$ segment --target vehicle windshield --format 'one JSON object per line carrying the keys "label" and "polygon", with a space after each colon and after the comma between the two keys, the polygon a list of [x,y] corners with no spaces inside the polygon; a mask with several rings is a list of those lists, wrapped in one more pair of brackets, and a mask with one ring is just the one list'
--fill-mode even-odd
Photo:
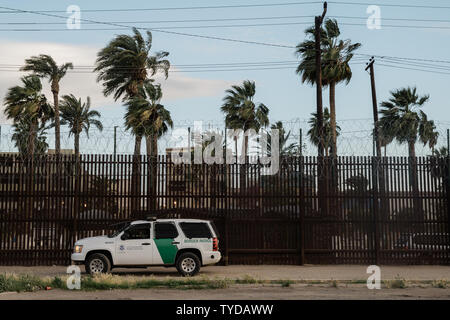
{"label": "vehicle windshield", "polygon": [[108,235],[108,238],[113,238],[117,236],[129,226],[131,224],[128,222],[124,223],[123,223],[116,225],[112,225],[115,226],[117,228],[114,232]]}

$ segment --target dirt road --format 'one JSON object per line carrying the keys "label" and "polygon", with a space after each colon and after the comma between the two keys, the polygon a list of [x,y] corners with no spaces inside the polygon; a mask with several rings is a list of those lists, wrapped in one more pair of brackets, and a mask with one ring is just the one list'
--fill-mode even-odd
{"label": "dirt road", "polygon": [[415,287],[400,289],[390,289],[370,290],[362,285],[349,285],[335,288],[330,286],[294,284],[288,287],[265,285],[243,285],[235,286],[225,289],[183,290],[167,289],[116,290],[88,292],[61,290],[56,290],[21,293],[6,293],[0,294],[0,300],[90,300],[182,300],[186,299],[203,300],[273,300],[306,300],[329,299],[367,299],[371,300],[382,299],[402,300],[407,299],[429,299],[450,300],[450,289],[442,289],[429,287],[425,288]]}
{"label": "dirt road", "polygon": [[[242,277],[249,276],[259,280],[351,280],[366,280],[369,276],[366,272],[368,266],[358,265],[308,265],[300,266],[290,265],[286,266],[278,265],[232,265],[228,266],[211,266],[202,268],[199,276],[214,279],[241,279]],[[450,280],[450,266],[381,266],[381,280],[390,280],[398,278],[408,280]],[[58,276],[65,275],[67,266],[42,266],[32,267],[10,266],[0,266],[0,273],[31,274],[41,276]],[[123,274],[140,276],[171,277],[180,277],[174,268],[153,267],[145,269],[113,269],[113,274]],[[80,268],[84,271],[83,267]]]}

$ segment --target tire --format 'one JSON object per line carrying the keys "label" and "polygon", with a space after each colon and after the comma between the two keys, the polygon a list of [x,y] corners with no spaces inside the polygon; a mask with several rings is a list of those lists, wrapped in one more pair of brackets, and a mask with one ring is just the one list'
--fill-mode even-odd
{"label": "tire", "polygon": [[186,277],[190,277],[195,275],[199,272],[201,263],[200,264],[200,260],[196,254],[190,252],[186,252],[186,253],[181,254],[178,258],[176,262],[176,267],[178,271],[182,276]]}
{"label": "tire", "polygon": [[91,275],[106,273],[109,273],[111,269],[111,263],[109,259],[106,255],[100,253],[96,253],[89,256],[85,264],[85,268],[87,273]]}

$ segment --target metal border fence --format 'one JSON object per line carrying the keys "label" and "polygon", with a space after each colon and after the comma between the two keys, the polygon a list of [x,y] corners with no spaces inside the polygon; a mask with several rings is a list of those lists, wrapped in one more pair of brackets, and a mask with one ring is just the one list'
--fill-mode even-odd
{"label": "metal border fence", "polygon": [[255,159],[245,164],[175,164],[166,156],[99,155],[63,156],[49,155],[26,158],[16,155],[1,155],[0,163],[0,265],[36,265],[69,264],[74,240],[85,237],[108,233],[125,221],[144,218],[149,215],[164,217],[209,219],[214,221],[219,231],[220,248],[224,257],[223,264],[450,264],[449,173],[450,157],[419,157],[414,159],[405,157],[340,157],[336,158],[290,157],[281,159],[279,172],[274,175],[263,175],[263,165]]}

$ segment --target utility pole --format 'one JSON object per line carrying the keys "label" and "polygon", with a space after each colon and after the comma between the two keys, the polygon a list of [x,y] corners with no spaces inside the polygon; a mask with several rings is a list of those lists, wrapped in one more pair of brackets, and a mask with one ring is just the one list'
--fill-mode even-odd
{"label": "utility pole", "polygon": [[[374,196],[373,207],[374,212],[373,217],[374,235],[375,233],[375,263],[378,264],[380,255],[379,253],[380,249],[380,242],[379,225],[380,216],[386,216],[389,211],[389,204],[385,196],[385,186],[384,171],[379,162],[381,161],[381,147],[378,128],[378,113],[376,93],[374,71],[374,57],[371,57],[365,69],[370,71],[372,98],[373,109],[374,129],[373,133],[374,139],[374,147],[373,180],[375,183],[374,188],[375,192]],[[381,203],[378,202],[381,195]]]}
{"label": "utility pole", "polygon": [[315,17],[315,52],[316,74],[316,89],[317,111],[317,118],[319,135],[318,156],[323,158],[324,154],[323,127],[323,109],[322,90],[321,57],[321,26],[327,11],[327,2],[324,2],[324,7],[322,15]]}
{"label": "utility pole", "polygon": [[377,104],[376,89],[375,85],[374,68],[374,63],[375,61],[373,56],[369,61],[365,70],[369,70],[370,72],[371,83],[372,99],[373,108],[374,128],[374,134],[373,132],[375,144],[376,154],[377,157],[381,157],[381,145],[379,137],[378,124],[378,111]]}
{"label": "utility pole", "polygon": [[326,177],[327,169],[325,168],[323,126],[323,111],[322,88],[322,79],[321,56],[322,53],[321,48],[321,26],[327,11],[327,2],[324,2],[322,16],[315,16],[315,59],[316,83],[317,119],[318,133],[319,137],[317,166],[318,184],[319,212],[323,215],[328,216],[329,211],[328,208],[328,201],[325,197],[328,193],[328,189],[326,181]]}
{"label": "utility pole", "polygon": [[117,141],[116,143],[117,137],[117,127],[119,126],[114,126],[114,156],[116,156],[117,152]]}

